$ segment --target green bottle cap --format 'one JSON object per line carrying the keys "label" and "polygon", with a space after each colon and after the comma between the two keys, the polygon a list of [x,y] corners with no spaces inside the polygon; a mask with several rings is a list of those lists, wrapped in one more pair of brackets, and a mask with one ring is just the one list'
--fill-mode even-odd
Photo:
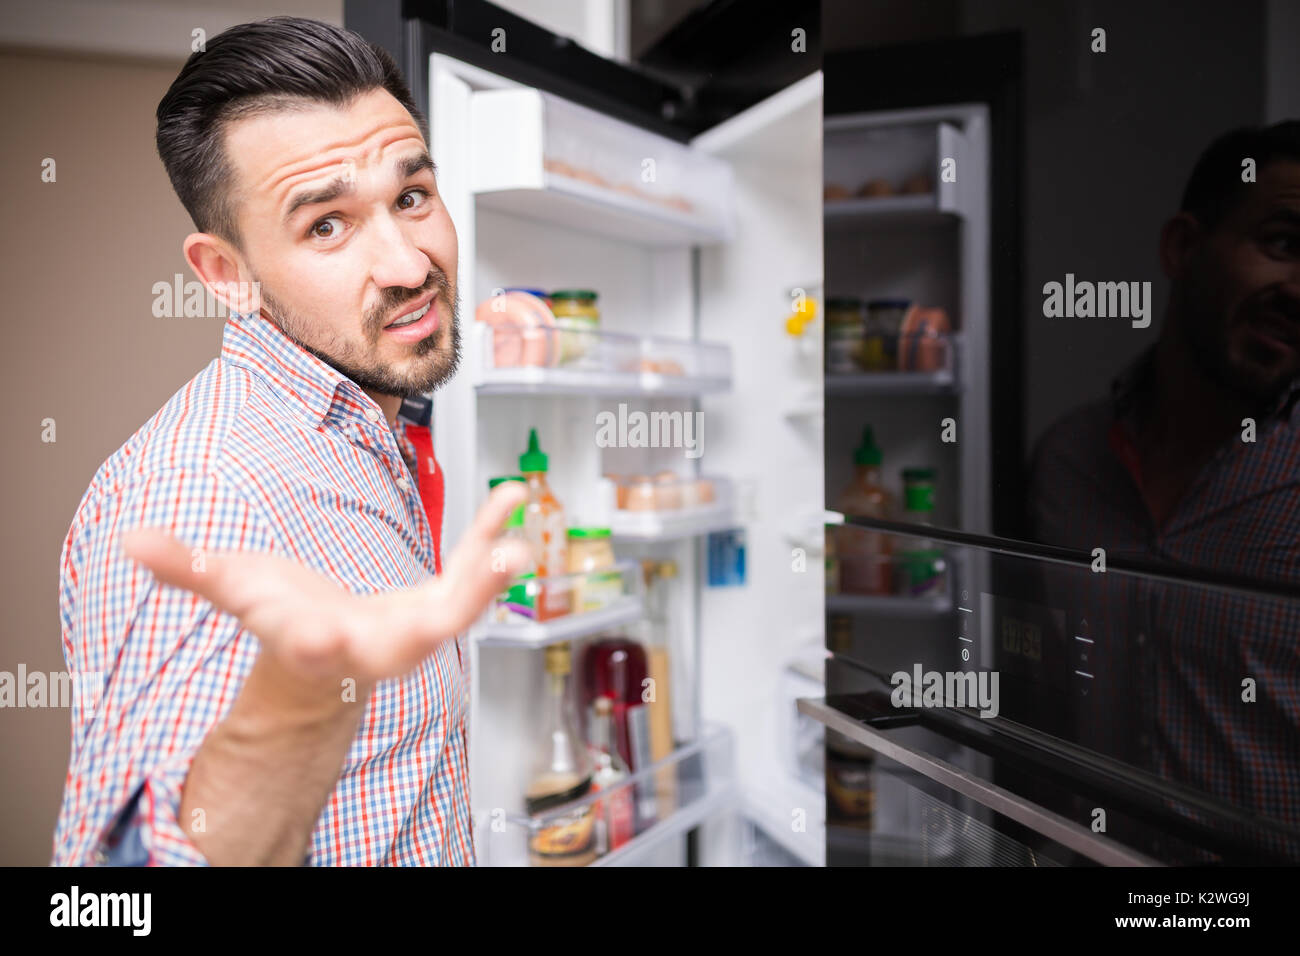
{"label": "green bottle cap", "polygon": [[[505,528],[519,527],[524,524],[524,505],[522,504],[512,510],[505,523]],[[512,481],[525,482],[523,475],[508,475],[489,478],[489,490],[493,489],[498,485],[504,482]]]}
{"label": "green bottle cap", "polygon": [[550,295],[551,300],[562,299],[566,299],[593,301],[598,298],[596,291],[585,289],[566,289],[553,291]]}
{"label": "green bottle cap", "polygon": [[933,498],[934,490],[932,484],[910,484],[904,487],[904,509],[911,512],[929,512],[934,510],[934,502]]}
{"label": "green bottle cap", "polygon": [[546,472],[548,468],[548,458],[539,448],[536,428],[531,428],[530,432],[528,450],[519,457],[519,468],[523,473],[538,472]]}
{"label": "green bottle cap", "polygon": [[864,427],[862,443],[854,452],[854,465],[881,465],[883,458],[882,450],[875,443],[872,426],[868,425]]}
{"label": "green bottle cap", "polygon": [[610,537],[611,533],[611,529],[607,527],[572,527],[567,530],[567,536],[570,538],[587,539],[597,539]]}

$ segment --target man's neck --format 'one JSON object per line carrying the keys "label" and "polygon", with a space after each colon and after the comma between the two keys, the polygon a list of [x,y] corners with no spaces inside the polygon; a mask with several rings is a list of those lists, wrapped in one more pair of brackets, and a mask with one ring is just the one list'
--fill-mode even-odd
{"label": "man's neck", "polygon": [[396,396],[379,393],[370,389],[362,389],[379,406],[390,425],[395,425],[398,413],[402,404],[402,399]]}

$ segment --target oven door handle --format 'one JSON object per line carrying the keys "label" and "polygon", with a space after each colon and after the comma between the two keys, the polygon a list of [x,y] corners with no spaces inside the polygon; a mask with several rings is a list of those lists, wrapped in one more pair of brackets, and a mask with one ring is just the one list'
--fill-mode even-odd
{"label": "oven door handle", "polygon": [[891,738],[828,704],[824,698],[798,698],[797,705],[799,711],[831,729],[953,791],[959,793],[992,810],[1101,865],[1114,866],[1162,866],[1160,862],[1126,847],[1109,838],[952,764]]}

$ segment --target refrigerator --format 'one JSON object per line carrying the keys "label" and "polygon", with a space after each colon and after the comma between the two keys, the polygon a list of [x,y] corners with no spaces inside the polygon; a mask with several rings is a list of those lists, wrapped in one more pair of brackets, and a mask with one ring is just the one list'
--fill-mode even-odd
{"label": "refrigerator", "polygon": [[[621,793],[636,800],[635,836],[606,842],[592,865],[821,865],[826,857],[819,739],[810,738],[793,701],[821,693],[824,644],[822,337],[822,86],[815,36],[804,45],[781,18],[749,24],[791,47],[782,85],[743,105],[702,83],[688,91],[640,68],[604,60],[486,3],[346,4],[346,24],[394,52],[427,115],[440,192],[458,231],[463,365],[455,378],[432,395],[434,443],[446,483],[443,539],[450,549],[488,493],[490,478],[516,474],[534,428],[567,523],[609,525],[620,583],[616,600],[543,621],[490,609],[469,633],[471,801],[478,859],[483,865],[528,865],[535,839],[572,806],[530,814],[525,798],[548,694],[547,647],[569,646],[573,699],[590,642],[610,634],[645,640],[651,626],[667,645],[671,750],[639,766],[619,787],[577,800],[607,826]],[[517,289],[597,291],[599,332],[522,331],[475,318]],[[635,475],[661,480],[642,498]],[[648,437],[635,422],[667,423]],[[643,565],[677,572],[647,579]],[[617,492],[602,480],[610,473],[625,483]]]}

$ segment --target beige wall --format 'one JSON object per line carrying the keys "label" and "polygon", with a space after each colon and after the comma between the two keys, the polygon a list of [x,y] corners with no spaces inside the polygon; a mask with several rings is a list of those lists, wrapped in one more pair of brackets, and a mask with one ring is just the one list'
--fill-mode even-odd
{"label": "beige wall", "polygon": [[[98,466],[183,384],[219,352],[222,320],[153,318],[153,284],[179,272],[192,279],[181,253],[181,241],[193,229],[153,149],[154,110],[181,64],[0,51],[0,104],[4,140],[0,156],[7,222],[0,232],[0,266],[4,279],[4,373],[0,380],[0,442],[6,461],[0,472],[0,502],[4,508],[0,603],[3,607],[0,671],[63,671],[58,610],[58,567],[62,543],[80,499]],[[0,708],[0,864],[48,864],[69,750],[69,711]],[[41,165],[46,156],[56,160],[57,182],[41,182]],[[42,443],[42,419],[56,420],[56,442]]]}

